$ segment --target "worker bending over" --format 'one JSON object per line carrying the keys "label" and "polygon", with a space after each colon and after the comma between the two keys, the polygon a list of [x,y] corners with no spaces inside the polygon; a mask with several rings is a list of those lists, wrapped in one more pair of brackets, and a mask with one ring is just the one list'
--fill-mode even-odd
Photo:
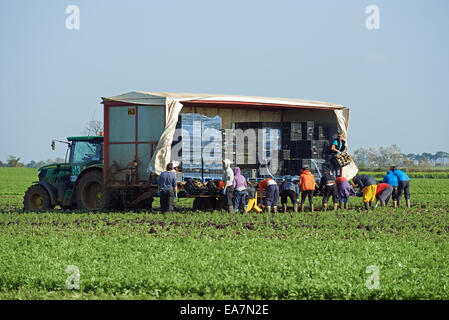
{"label": "worker bending over", "polygon": [[389,200],[392,195],[393,191],[393,187],[386,183],[379,183],[378,185],[377,183],[376,194],[376,208],[381,202],[382,207],[384,207],[388,204]]}
{"label": "worker bending over", "polygon": [[246,210],[246,212],[248,212],[252,210],[258,213],[262,212],[262,210],[261,208],[257,206],[257,194],[256,189],[253,185],[249,185],[246,189],[248,196],[248,204]]}
{"label": "worker bending over", "polygon": [[403,191],[406,202],[406,206],[409,208],[411,207],[410,198],[410,180],[409,176],[403,171],[395,168],[397,167],[393,166],[389,169],[394,172],[393,173],[398,179],[398,188],[397,203],[399,207],[402,196]]}
{"label": "worker bending over", "polygon": [[356,196],[356,194],[354,190],[347,179],[343,177],[337,177],[336,180],[338,192],[338,196],[340,204],[340,209],[342,209],[344,205],[344,209],[348,209],[348,205],[349,197],[352,196]]}
{"label": "worker bending over", "polygon": [[270,214],[272,208],[273,206],[273,210],[276,214],[277,210],[277,207],[279,199],[279,187],[276,182],[271,178],[267,178],[259,183],[259,190],[260,202],[261,206],[263,203],[262,199],[263,189],[266,189],[266,197],[265,202],[267,210]]}
{"label": "worker bending over", "polygon": [[291,178],[289,179],[288,179],[282,183],[280,189],[281,203],[283,207],[283,212],[287,212],[287,205],[288,199],[289,197],[293,205],[294,210],[295,214],[298,210],[299,188],[297,184],[292,182]]}
{"label": "worker bending over", "polygon": [[330,173],[328,169],[323,170],[323,175],[320,180],[320,190],[322,191],[323,195],[322,203],[323,205],[323,210],[327,212],[327,206],[330,196],[332,196],[334,210],[337,210],[338,206],[338,190],[335,176],[334,176]]}
{"label": "worker bending over", "polygon": [[377,182],[376,181],[372,176],[366,175],[356,175],[353,179],[354,184],[362,191],[363,195],[363,200],[364,206],[366,211],[369,211],[370,207],[372,210],[373,208],[372,202],[374,201],[376,193],[377,186]]}
{"label": "worker bending over", "polygon": [[310,171],[309,172],[308,167],[302,167],[301,172],[299,180],[299,186],[301,193],[301,209],[302,213],[304,210],[304,206],[306,198],[307,196],[308,198],[311,212],[315,211],[314,210],[313,199],[313,195],[315,188],[315,181],[314,177]]}
{"label": "worker bending over", "polygon": [[393,172],[392,170],[389,170],[383,179],[382,183],[386,183],[390,185],[391,186],[393,190],[392,193],[393,207],[396,208],[397,206],[398,188],[398,184],[399,182],[397,177]]}

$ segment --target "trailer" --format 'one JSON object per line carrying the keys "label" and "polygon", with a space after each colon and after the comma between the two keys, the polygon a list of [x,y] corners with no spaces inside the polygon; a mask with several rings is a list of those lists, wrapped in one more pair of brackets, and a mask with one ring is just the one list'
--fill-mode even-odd
{"label": "trailer", "polygon": [[[217,165],[221,166],[221,159],[230,158],[233,164],[242,167],[247,177],[256,181],[271,175],[277,181],[292,175],[292,171],[299,172],[299,166],[307,162],[315,174],[320,174],[320,168],[326,161],[317,151],[332,140],[339,131],[347,140],[349,109],[341,105],[325,102],[305,100],[227,95],[151,92],[135,91],[102,99],[104,110],[104,166],[103,173],[104,183],[107,188],[119,193],[124,203],[135,205],[142,201],[152,200],[156,193],[157,187],[156,183],[158,175],[165,170],[166,165],[177,156],[181,163],[178,179],[182,184],[191,179],[198,179],[204,182],[220,178]],[[183,143],[180,156],[173,154],[172,149],[178,141],[174,138],[183,118],[193,121],[189,124],[191,130],[198,129],[194,119],[211,119],[217,117],[221,120],[219,130],[221,136],[220,147],[212,158],[213,166],[205,167],[204,148],[201,139],[195,140],[195,133],[192,138],[190,155],[201,154],[196,165],[194,160],[187,163],[183,157],[187,152]],[[244,129],[255,130],[258,143],[268,145],[278,140],[276,150],[261,150],[262,156],[254,163],[247,163],[250,153],[244,150],[242,154],[235,150],[239,135],[245,135]],[[358,170],[352,161],[340,174],[348,179],[355,176]],[[195,200],[195,207],[211,207],[203,202],[213,203],[210,200]],[[199,199],[220,198],[220,196],[207,194],[194,196],[186,194]],[[274,138],[270,137],[270,142],[265,142],[268,128],[275,132]],[[284,143],[286,123],[289,128],[289,144]],[[275,155],[278,161],[273,165],[272,161]],[[246,144],[252,137],[246,137]],[[304,127],[298,132],[301,123]],[[263,157],[271,152],[267,159]],[[308,158],[300,157],[307,154]]]}

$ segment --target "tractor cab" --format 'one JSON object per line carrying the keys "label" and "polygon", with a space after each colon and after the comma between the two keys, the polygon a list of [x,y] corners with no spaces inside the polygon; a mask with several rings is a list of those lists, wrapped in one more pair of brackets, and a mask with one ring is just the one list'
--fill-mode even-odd
{"label": "tractor cab", "polygon": [[81,172],[86,168],[95,165],[103,165],[103,136],[94,136],[92,137],[69,137],[67,140],[71,143],[69,144],[70,154],[68,164],[70,167],[70,182],[74,183],[77,179]]}

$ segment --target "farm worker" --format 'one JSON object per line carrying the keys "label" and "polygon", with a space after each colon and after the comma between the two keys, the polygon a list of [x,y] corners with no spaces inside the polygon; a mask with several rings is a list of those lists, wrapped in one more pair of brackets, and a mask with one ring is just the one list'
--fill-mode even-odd
{"label": "farm worker", "polygon": [[240,168],[236,166],[233,170],[234,174],[234,179],[233,183],[234,191],[234,200],[233,205],[237,213],[239,210],[240,206],[245,207],[245,212],[246,210],[246,198],[247,194],[246,190],[247,184],[246,179],[240,172]]}
{"label": "farm worker", "polygon": [[160,199],[161,211],[164,213],[173,211],[174,205],[174,197],[177,196],[177,179],[175,173],[172,172],[173,168],[173,163],[168,163],[166,169],[166,171],[162,172],[158,179],[158,192],[160,195]]}
{"label": "farm worker", "polygon": [[248,186],[246,189],[248,196],[249,199],[248,204],[246,210],[246,212],[248,212],[252,210],[258,213],[262,212],[262,210],[261,208],[257,206],[257,194],[256,189],[252,186]]}
{"label": "farm worker", "polygon": [[397,170],[395,166],[393,166],[389,169],[394,172],[393,173],[398,179],[398,189],[397,202],[398,206],[400,205],[400,201],[402,197],[402,193],[404,192],[404,196],[406,200],[406,204],[409,209],[411,207],[410,200],[410,179],[408,175],[403,171],[398,169]]}
{"label": "farm worker", "polygon": [[294,212],[298,212],[298,210],[299,188],[297,184],[293,182],[291,178],[289,178],[281,184],[280,189],[281,202],[283,207],[283,211],[287,213],[287,205],[288,199],[289,197],[293,205],[294,211]]}
{"label": "farm worker", "polygon": [[363,196],[363,200],[365,208],[367,211],[371,208],[373,208],[372,206],[372,202],[374,201],[376,193],[377,186],[377,182],[376,181],[372,176],[366,175],[358,175],[353,178],[354,185],[358,186],[359,190],[362,190]]}
{"label": "farm worker", "polygon": [[[331,166],[331,169],[336,177],[340,174],[337,173],[338,168],[340,168],[340,166],[335,156],[336,155],[346,151],[346,142],[343,138],[343,133],[339,132],[336,139],[332,142],[330,150],[330,154],[328,158],[328,160]],[[341,169],[340,172],[341,174]]]}
{"label": "farm worker", "polygon": [[376,192],[376,198],[377,200],[376,205],[377,207],[379,203],[379,201],[384,208],[388,203],[391,196],[393,192],[393,187],[386,183],[380,183],[377,185]]}
{"label": "farm worker", "polygon": [[393,203],[394,208],[398,207],[397,206],[398,185],[399,184],[397,176],[394,174],[392,170],[388,170],[387,174],[383,179],[382,183],[386,183],[390,185],[393,189],[392,195]]}
{"label": "farm worker", "polygon": [[230,213],[234,213],[233,200],[234,186],[233,188],[234,177],[234,173],[231,167],[231,160],[227,159],[224,159],[223,162],[224,167],[223,176],[223,180],[225,184],[223,188],[222,193],[226,198],[226,204]]}
{"label": "farm worker", "polygon": [[273,206],[273,210],[276,214],[277,210],[277,207],[279,199],[279,187],[275,181],[271,178],[267,178],[259,183],[259,194],[261,198],[260,200],[260,204],[262,204],[262,199],[263,189],[266,189],[266,206],[269,213],[271,213],[271,209]]}
{"label": "farm worker", "polygon": [[323,195],[322,203],[323,205],[323,210],[326,211],[327,209],[327,204],[330,197],[332,195],[333,204],[334,210],[337,210],[338,206],[338,192],[336,180],[335,176],[331,175],[328,169],[324,169],[323,171],[323,175],[320,180],[320,190],[322,191]]}
{"label": "farm worker", "polygon": [[337,177],[336,180],[338,192],[338,196],[340,204],[340,208],[343,208],[343,204],[344,205],[344,209],[348,209],[348,205],[349,197],[351,196],[355,196],[356,194],[354,190],[347,179],[343,177]]}
{"label": "farm worker", "polygon": [[308,197],[310,208],[312,213],[314,210],[313,199],[313,195],[315,188],[315,179],[311,172],[308,170],[308,166],[301,169],[301,171],[299,181],[299,186],[301,193],[301,209],[302,213],[304,210],[304,206],[306,198],[307,197]]}

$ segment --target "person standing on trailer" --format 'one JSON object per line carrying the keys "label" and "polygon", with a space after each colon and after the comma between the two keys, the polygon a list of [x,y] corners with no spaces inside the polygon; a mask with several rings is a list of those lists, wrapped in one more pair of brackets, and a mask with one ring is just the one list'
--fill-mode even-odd
{"label": "person standing on trailer", "polygon": [[343,205],[345,210],[346,209],[348,209],[348,205],[349,197],[352,196],[356,196],[356,194],[354,190],[347,179],[343,177],[337,177],[336,180],[338,192],[338,196],[340,204],[340,209],[343,209]]}
{"label": "person standing on trailer", "polygon": [[375,199],[377,184],[376,180],[371,176],[367,175],[358,175],[353,178],[354,185],[355,184],[361,191],[363,195],[363,200],[364,206],[366,211],[369,211],[370,208],[373,209],[373,207],[372,203]]}
{"label": "person standing on trailer", "polygon": [[266,197],[265,201],[266,207],[268,212],[271,213],[271,209],[273,206],[273,210],[276,214],[277,210],[277,207],[279,199],[279,187],[277,183],[271,178],[267,178],[259,183],[259,190],[260,202],[261,206],[263,203],[262,199],[263,189],[266,189]]}
{"label": "person standing on trailer", "polygon": [[308,167],[302,167],[301,172],[299,180],[299,186],[301,193],[301,209],[302,213],[304,210],[304,206],[306,198],[307,196],[308,198],[311,212],[315,211],[314,210],[313,199],[313,194],[315,190],[316,185],[314,176],[312,174],[308,169]]}
{"label": "person standing on trailer", "polygon": [[[339,132],[336,139],[332,142],[330,150],[330,155],[328,159],[329,162],[332,170],[335,176],[339,176],[338,172],[337,172],[340,167],[340,166],[335,156],[342,153],[346,151],[346,142],[343,138],[343,134]],[[340,172],[341,174],[341,170],[340,168]]]}
{"label": "person standing on trailer", "polygon": [[393,187],[386,183],[379,183],[378,185],[377,183],[376,194],[376,208],[381,202],[382,207],[384,207],[388,204],[389,200],[392,195],[393,191]]}
{"label": "person standing on trailer", "polygon": [[245,212],[246,210],[247,204],[246,206],[246,201],[247,191],[246,193],[247,183],[246,179],[240,172],[240,168],[236,166],[233,170],[234,174],[234,179],[233,183],[234,191],[234,199],[233,206],[236,212],[238,212],[240,208],[241,207],[245,208]]}
{"label": "person standing on trailer", "polygon": [[225,184],[223,188],[222,193],[226,198],[226,204],[230,213],[235,213],[233,205],[233,201],[234,185],[233,187],[234,179],[234,173],[231,167],[231,160],[227,159],[226,159],[224,160],[223,161],[224,168],[223,175],[223,180]]}
{"label": "person standing on trailer", "polygon": [[395,166],[393,166],[389,169],[394,172],[393,173],[398,179],[398,188],[397,203],[399,207],[402,196],[403,191],[406,202],[406,206],[409,208],[411,207],[410,198],[410,179],[408,175],[403,171],[398,169],[397,170]]}
{"label": "person standing on trailer", "polygon": [[160,201],[161,211],[164,213],[173,211],[174,207],[174,198],[177,197],[177,179],[175,173],[172,172],[173,168],[173,163],[168,163],[166,169],[166,171],[162,172],[158,179],[158,193],[160,196]]}
{"label": "person standing on trailer", "polygon": [[327,212],[328,199],[329,201],[330,196],[332,196],[334,210],[337,210],[338,206],[338,190],[335,176],[334,176],[330,173],[328,169],[325,169],[322,176],[320,180],[320,190],[322,191],[323,195],[322,203],[323,205],[323,210]]}
{"label": "person standing on trailer", "polygon": [[298,212],[299,186],[290,179],[292,178],[289,178],[281,184],[280,190],[281,202],[283,209],[284,212],[287,212],[287,205],[288,199],[289,197],[293,205],[294,211],[295,213]]}
{"label": "person standing on trailer", "polygon": [[392,193],[393,207],[396,208],[397,206],[398,186],[399,182],[397,176],[395,175],[394,174],[392,170],[389,170],[383,179],[382,183],[386,183],[390,185],[393,189]]}

